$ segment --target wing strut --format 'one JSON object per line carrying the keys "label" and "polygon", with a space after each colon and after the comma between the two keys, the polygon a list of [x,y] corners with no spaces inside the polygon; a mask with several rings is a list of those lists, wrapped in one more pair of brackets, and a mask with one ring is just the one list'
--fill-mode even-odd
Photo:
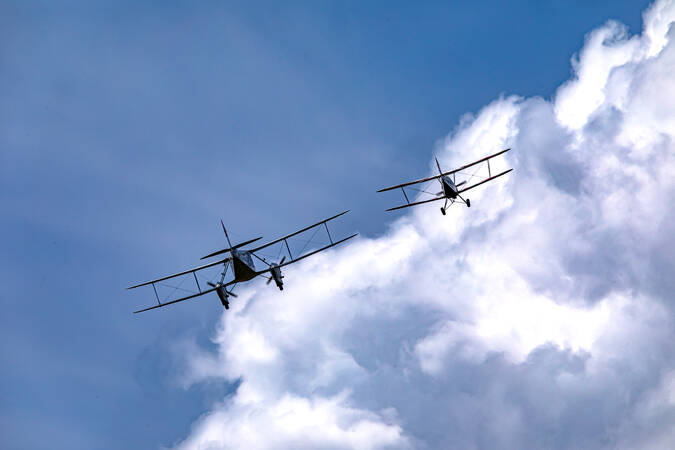
{"label": "wing strut", "polygon": [[324,225],[328,236],[331,243],[332,245],[333,243],[332,238],[330,234],[329,230],[327,226],[327,222],[324,222]]}
{"label": "wing strut", "polygon": [[410,204],[410,202],[407,196],[403,187],[401,187],[401,189],[405,198],[407,203]]}
{"label": "wing strut", "polygon": [[158,296],[155,286],[154,282],[153,284],[152,282],[153,289],[157,299],[158,305],[161,305],[161,303]]}
{"label": "wing strut", "polygon": [[283,239],[285,244],[287,248],[288,253],[290,258],[293,259],[293,257],[290,250],[289,246],[286,239]]}
{"label": "wing strut", "polygon": [[194,271],[192,272],[196,283],[199,291],[201,294],[201,288],[199,284],[198,280],[196,276],[196,274]]}

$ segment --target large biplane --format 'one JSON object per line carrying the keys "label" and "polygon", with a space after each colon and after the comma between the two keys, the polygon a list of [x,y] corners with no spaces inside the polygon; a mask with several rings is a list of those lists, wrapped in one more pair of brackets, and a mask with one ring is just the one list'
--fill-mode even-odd
{"label": "large biplane", "polygon": [[[248,281],[258,276],[262,276],[268,279],[267,284],[274,281],[279,289],[283,290],[283,277],[281,269],[288,265],[335,246],[352,238],[359,233],[355,233],[337,241],[333,241],[327,223],[349,211],[343,212],[270,242],[251,249],[242,249],[246,246],[263,238],[261,236],[235,245],[231,244],[229,236],[224,225],[221,220],[221,225],[229,247],[210,253],[200,259],[205,259],[224,254],[229,254],[229,256],[210,263],[174,274],[132,286],[126,289],[133,289],[143,286],[152,285],[158,304],[147,308],[136,311],[134,313],[142,312],[158,308],[204,295],[215,291],[224,307],[229,310],[229,296],[237,297],[232,291],[237,283]],[[293,256],[287,239],[323,225],[330,243],[315,250]],[[167,280],[179,277],[189,276],[191,273],[197,291],[189,291],[179,286],[169,286],[174,292],[178,290],[190,292],[190,295],[179,298],[161,302],[156,287]],[[283,242],[288,255],[288,262],[285,255],[277,262],[269,262],[263,257],[255,254],[261,250]],[[207,281],[208,289],[202,289],[197,276],[198,272],[223,264],[219,282]],[[259,271],[254,264],[253,258],[259,259],[266,267]],[[225,283],[225,278],[231,265],[233,273],[233,279]],[[281,255],[282,246],[277,257]]]}
{"label": "large biplane", "polygon": [[[510,150],[506,149],[499,152],[450,171],[443,172],[437,159],[436,162],[439,174],[429,177],[400,184],[378,190],[377,192],[382,192],[400,188],[407,203],[402,205],[387,209],[387,211],[391,211],[440,200],[445,200],[444,206],[439,208],[444,216],[449,203],[453,204],[460,201],[464,203],[467,207],[471,206],[470,199],[462,197],[462,193],[508,173],[514,169],[509,169],[492,176],[490,164],[490,160]],[[412,188],[412,189],[434,196],[430,199],[426,199],[410,202],[404,188],[410,186],[422,183],[430,182],[436,180],[440,182],[442,190],[435,193],[426,191],[428,190]],[[487,165],[488,176],[482,178],[479,182],[460,188],[469,183],[472,178],[476,176],[476,172],[469,174],[463,171],[473,166],[478,165],[485,162]],[[470,175],[470,178],[457,183],[456,178],[456,174],[463,174]]]}

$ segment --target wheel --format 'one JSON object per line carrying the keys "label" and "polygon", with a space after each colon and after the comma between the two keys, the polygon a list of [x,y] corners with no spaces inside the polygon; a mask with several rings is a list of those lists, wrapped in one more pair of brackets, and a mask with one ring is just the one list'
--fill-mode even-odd
{"label": "wheel", "polygon": [[229,302],[225,302],[224,305],[226,310],[229,310]]}
{"label": "wheel", "polygon": [[470,207],[471,205],[470,201],[467,197],[466,202],[467,207]]}
{"label": "wheel", "polygon": [[440,209],[443,215],[446,215],[446,212],[444,207],[441,207]]}

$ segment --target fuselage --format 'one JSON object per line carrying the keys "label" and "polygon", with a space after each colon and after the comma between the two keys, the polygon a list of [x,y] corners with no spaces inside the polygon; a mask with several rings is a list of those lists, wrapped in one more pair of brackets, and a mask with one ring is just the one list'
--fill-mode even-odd
{"label": "fuselage", "polygon": [[443,193],[446,198],[452,199],[456,198],[458,194],[458,190],[455,184],[451,178],[447,176],[441,176],[441,182],[443,189]]}
{"label": "fuselage", "polygon": [[232,263],[234,274],[234,281],[238,282],[251,280],[253,278],[258,274],[255,267],[251,253],[233,248],[231,252],[232,256]]}

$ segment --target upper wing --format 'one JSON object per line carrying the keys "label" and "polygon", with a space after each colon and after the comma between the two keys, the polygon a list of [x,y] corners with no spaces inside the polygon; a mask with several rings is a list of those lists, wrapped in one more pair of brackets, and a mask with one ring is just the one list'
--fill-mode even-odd
{"label": "upper wing", "polygon": [[315,227],[325,223],[338,217],[350,211],[346,210],[329,218],[325,219],[314,224],[280,238],[258,247],[247,251],[252,253],[280,242],[285,240],[291,237],[304,232]]}
{"label": "upper wing", "polygon": [[475,165],[489,160],[490,159],[500,155],[510,150],[510,148],[501,151],[497,153],[490,155],[478,160],[458,168],[448,172],[445,172],[441,175],[448,175],[465,169],[471,167]]}
{"label": "upper wing", "polygon": [[[138,313],[158,308],[197,297],[201,296],[214,291],[218,288],[214,287],[209,289],[202,291],[196,294],[191,295],[177,299],[163,303],[157,303],[159,304],[154,306],[135,311],[133,313]],[[230,282],[223,284],[223,286],[233,285],[234,281],[230,281]]]}
{"label": "upper wing", "polygon": [[449,175],[473,166],[480,163],[484,162],[490,159],[500,155],[510,150],[509,148],[483,158],[453,170],[446,172],[441,173],[441,174],[421,179],[404,183],[397,185],[381,189],[376,192],[382,192],[390,190],[404,187],[428,181],[439,178],[443,176]]}
{"label": "upper wing", "polygon": [[485,179],[475,184],[469,186],[463,189],[458,191],[458,193],[461,193],[478,186],[489,181],[506,174],[513,170],[514,169],[509,169],[505,171],[498,174]]}
{"label": "upper wing", "polygon": [[429,177],[413,181],[408,182],[393,186],[385,188],[380,189],[376,192],[382,192],[391,190],[408,186],[440,178],[443,175],[437,175],[435,176]]}
{"label": "upper wing", "polygon": [[387,209],[386,211],[391,211],[400,209],[417,205],[444,199],[447,197],[442,196],[440,197],[434,198],[421,201],[413,202]]}
{"label": "upper wing", "polygon": [[126,289],[132,289],[143,286],[153,284],[157,282],[184,275],[214,266],[225,262],[230,259],[229,257],[221,260],[204,265],[181,272],[146,282],[129,287]]}

